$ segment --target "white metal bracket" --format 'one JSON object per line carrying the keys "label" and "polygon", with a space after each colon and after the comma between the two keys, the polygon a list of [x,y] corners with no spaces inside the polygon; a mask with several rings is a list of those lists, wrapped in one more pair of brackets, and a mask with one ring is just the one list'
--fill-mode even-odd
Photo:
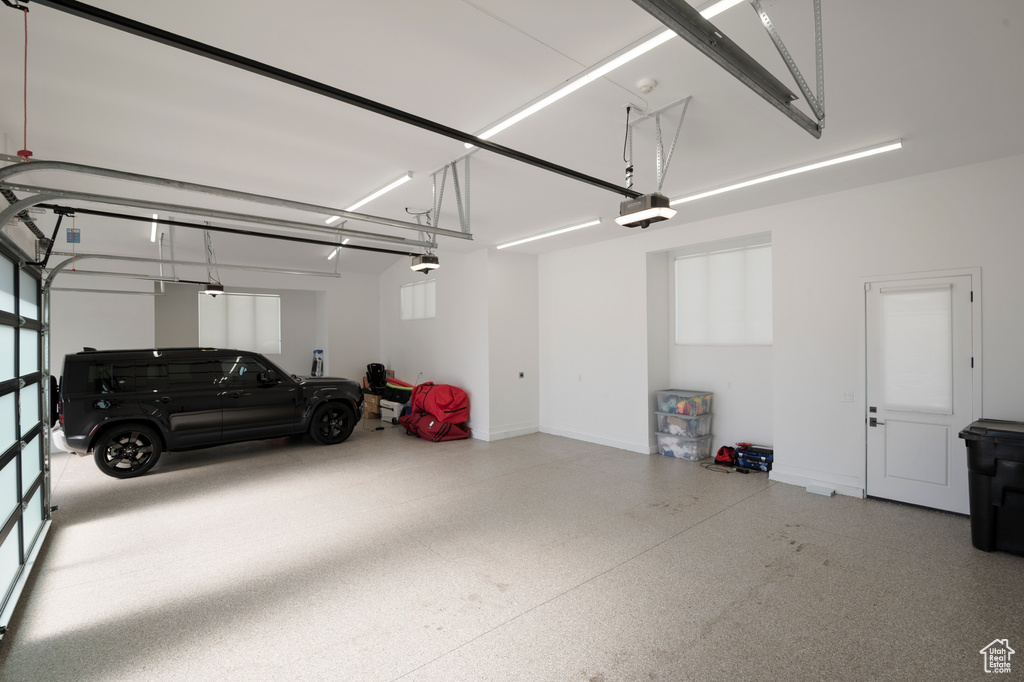
{"label": "white metal bracket", "polygon": [[[657,192],[661,192],[665,176],[673,156],[684,119],[692,96],[688,96],[658,109],[644,114],[638,118],[628,123],[626,136],[627,156],[627,186],[632,187],[633,149],[632,144],[634,126],[651,118],[655,120],[656,135],[656,158]],[[666,153],[662,134],[661,115],[681,106],[679,117],[671,143]]]}
{"label": "white metal bracket", "polygon": [[[433,183],[433,204],[432,209],[433,227],[437,227],[440,220],[440,212],[447,178],[450,169],[461,231],[466,234],[470,234],[470,159],[473,154],[467,154],[462,157],[448,163],[443,167],[434,171],[431,175]],[[463,164],[463,174],[465,189],[464,196],[461,185],[458,166],[461,160]],[[438,181],[438,175],[440,175],[440,185]]]}

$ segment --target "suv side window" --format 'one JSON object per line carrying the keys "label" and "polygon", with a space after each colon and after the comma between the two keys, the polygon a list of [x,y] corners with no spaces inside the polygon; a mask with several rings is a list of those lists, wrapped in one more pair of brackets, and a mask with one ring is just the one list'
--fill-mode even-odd
{"label": "suv side window", "polygon": [[221,383],[228,385],[255,385],[261,372],[269,371],[265,365],[253,357],[249,356],[237,356],[233,358],[225,358],[220,361],[221,377]]}
{"label": "suv side window", "polygon": [[158,361],[139,365],[137,373],[137,379],[140,390],[158,391],[187,386],[204,385],[214,386],[215,380],[214,363],[210,361],[191,362],[187,361]]}
{"label": "suv side window", "polygon": [[130,392],[134,390],[134,365],[126,363],[111,363],[93,362],[88,364],[86,372],[86,381],[82,385],[85,392],[105,394],[123,392]]}

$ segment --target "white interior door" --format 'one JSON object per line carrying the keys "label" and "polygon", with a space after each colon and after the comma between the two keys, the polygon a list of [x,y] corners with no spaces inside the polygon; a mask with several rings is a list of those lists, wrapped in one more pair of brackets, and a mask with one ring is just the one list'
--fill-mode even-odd
{"label": "white interior door", "polygon": [[959,431],[974,420],[972,287],[970,274],[922,279],[873,282],[866,284],[867,452],[867,495],[960,513],[969,513],[968,477],[965,447],[958,437]]}

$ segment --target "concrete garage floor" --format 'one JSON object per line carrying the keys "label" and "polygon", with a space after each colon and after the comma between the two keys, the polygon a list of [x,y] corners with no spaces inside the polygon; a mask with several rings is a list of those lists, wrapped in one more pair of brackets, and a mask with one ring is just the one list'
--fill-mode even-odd
{"label": "concrete garage floor", "polygon": [[1012,661],[1013,675],[1024,675],[1024,558],[974,550],[965,518],[869,500],[817,496],[759,475],[715,474],[695,463],[643,455],[542,434],[489,443],[469,440],[436,445],[406,436],[399,428],[368,432],[361,423],[348,443],[325,448],[297,438],[171,454],[143,478],[121,481],[102,475],[89,457],[53,456],[55,524],[0,652],[3,680],[91,681],[136,680],[555,680],[961,680],[986,678],[980,649],[998,637],[1020,652]]}

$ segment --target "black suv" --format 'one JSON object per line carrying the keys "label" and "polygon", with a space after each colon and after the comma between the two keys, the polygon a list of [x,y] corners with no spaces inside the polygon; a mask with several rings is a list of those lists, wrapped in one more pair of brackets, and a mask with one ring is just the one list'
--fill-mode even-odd
{"label": "black suv", "polygon": [[127,478],[141,475],[153,467],[164,450],[185,450],[225,443],[278,437],[307,432],[319,444],[338,444],[347,439],[363,412],[363,396],[357,384],[347,379],[291,376],[256,352],[203,348],[100,351],[90,350],[66,356],[59,392],[58,414],[69,449],[85,453],[92,449],[99,469],[112,477]]}

